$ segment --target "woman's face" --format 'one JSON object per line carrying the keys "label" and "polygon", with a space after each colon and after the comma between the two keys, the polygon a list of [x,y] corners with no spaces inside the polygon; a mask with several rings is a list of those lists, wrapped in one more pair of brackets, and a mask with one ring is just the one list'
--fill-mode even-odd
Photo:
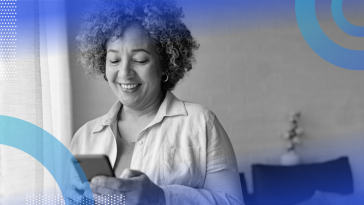
{"label": "woman's face", "polygon": [[161,95],[161,85],[162,67],[160,58],[156,51],[156,47],[153,40],[141,26],[133,25],[126,29],[123,35],[119,38],[109,39],[106,45],[107,56],[106,57],[106,75],[111,88],[119,100],[124,105],[136,109],[145,109],[158,99]]}

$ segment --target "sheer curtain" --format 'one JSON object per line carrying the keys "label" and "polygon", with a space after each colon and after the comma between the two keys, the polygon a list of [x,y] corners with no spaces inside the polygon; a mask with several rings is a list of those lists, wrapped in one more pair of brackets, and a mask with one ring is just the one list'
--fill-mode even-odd
{"label": "sheer curtain", "polygon": [[[0,115],[15,117],[32,123],[46,130],[68,147],[72,136],[71,93],[70,75],[68,61],[64,1],[40,1],[36,0],[22,1],[3,1],[11,4],[13,10],[8,14],[15,19],[13,27],[0,27],[1,32],[9,32],[8,28],[14,35],[12,47],[1,47],[0,84]],[[0,204],[26,204],[27,196],[35,194],[57,194],[59,189],[55,181],[45,168],[37,161],[22,151],[0,144]],[[38,147],[43,146],[43,142],[32,142],[28,145]],[[6,58],[12,51],[13,59]]]}

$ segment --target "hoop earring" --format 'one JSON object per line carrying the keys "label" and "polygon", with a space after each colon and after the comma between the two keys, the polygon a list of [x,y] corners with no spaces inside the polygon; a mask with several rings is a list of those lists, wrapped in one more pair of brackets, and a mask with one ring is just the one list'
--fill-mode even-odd
{"label": "hoop earring", "polygon": [[104,74],[104,78],[107,82],[108,80],[106,74]]}
{"label": "hoop earring", "polygon": [[163,82],[167,82],[169,80],[169,76],[166,74],[163,75],[167,76],[165,80],[163,80]]}

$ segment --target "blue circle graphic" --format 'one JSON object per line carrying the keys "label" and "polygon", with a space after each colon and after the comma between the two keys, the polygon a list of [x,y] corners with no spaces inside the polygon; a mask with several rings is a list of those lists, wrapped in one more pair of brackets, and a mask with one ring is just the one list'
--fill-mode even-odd
{"label": "blue circle graphic", "polygon": [[[295,0],[295,9],[297,22],[300,30],[304,38],[313,51],[317,53],[320,57],[332,64],[342,68],[353,70],[364,70],[364,50],[353,50],[342,47],[338,45],[329,38],[326,35],[322,30],[317,19],[315,9],[315,0]],[[337,1],[334,6],[336,8]],[[360,33],[359,29],[356,33]],[[339,5],[342,7],[342,4]]]}
{"label": "blue circle graphic", "polygon": [[[58,184],[64,198],[65,199],[67,190],[72,189],[70,178],[72,170],[72,166],[75,166],[78,173],[82,173],[80,176],[81,180],[87,180],[83,170],[77,162],[72,154],[62,143],[49,133],[37,126],[23,120],[12,117],[0,115],[0,144],[9,146],[25,152],[40,162],[50,173]],[[29,146],[35,143],[33,142],[40,142],[40,146]],[[94,204],[94,198],[89,199],[90,204]],[[65,201],[66,205],[72,203],[66,199]]]}
{"label": "blue circle graphic", "polygon": [[364,37],[364,26],[357,26],[350,23],[345,17],[343,13],[342,4],[343,4],[343,0],[332,0],[331,8],[333,17],[336,23],[339,27],[342,30],[346,33],[356,37]]}

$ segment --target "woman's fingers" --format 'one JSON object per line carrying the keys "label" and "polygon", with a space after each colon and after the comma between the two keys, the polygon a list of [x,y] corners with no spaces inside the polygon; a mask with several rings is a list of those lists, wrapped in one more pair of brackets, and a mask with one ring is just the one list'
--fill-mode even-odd
{"label": "woman's fingers", "polygon": [[[91,193],[85,194],[84,195],[84,200],[82,204],[87,204],[104,205],[110,205],[115,204],[116,200],[118,202],[117,204],[121,204],[123,197],[120,195],[112,195],[98,194],[90,192]],[[90,203],[93,199],[94,203]]]}
{"label": "woman's fingers", "polygon": [[88,191],[92,191],[90,190],[90,186],[89,182],[86,182],[82,183],[82,190]]}
{"label": "woman's fingers", "polygon": [[71,183],[73,187],[77,188],[75,189],[83,190],[83,185],[81,181],[74,178],[73,178]]}
{"label": "woman's fingers", "polygon": [[135,180],[135,178],[121,179],[112,177],[100,176],[96,176],[98,177],[94,177],[91,181],[91,185],[95,186],[106,187],[111,189],[118,190],[122,192],[125,192],[132,191],[134,186]]}
{"label": "woman's fingers", "polygon": [[98,197],[96,194],[92,194],[94,193],[90,190],[86,190],[83,196],[87,199],[89,200],[93,200],[96,201],[97,196]]}
{"label": "woman's fingers", "polygon": [[159,187],[155,184],[143,173],[139,171],[127,169],[123,173],[124,178],[116,178],[112,177],[100,176],[94,177],[91,181],[91,188],[93,193],[105,196],[107,197],[112,196],[123,196],[119,200],[127,201],[128,204],[152,204],[165,203],[165,197],[163,189]]}
{"label": "woman's fingers", "polygon": [[74,176],[71,178],[71,182],[72,186],[79,190],[84,190],[84,186],[85,188],[86,186],[85,187],[83,182],[82,184],[82,182],[79,178],[78,176]]}
{"label": "woman's fingers", "polygon": [[91,188],[92,192],[100,195],[120,195],[123,193],[119,190],[117,190],[106,187],[94,185],[95,184],[91,184]]}
{"label": "woman's fingers", "polygon": [[65,201],[66,199],[69,203],[67,204],[77,204],[81,202],[82,200],[82,194],[78,193],[76,190],[72,189],[68,189],[66,192],[65,197],[66,195]]}
{"label": "woman's fingers", "polygon": [[124,170],[120,176],[120,178],[130,178],[139,176],[143,174],[143,173],[137,170],[132,170],[128,168],[124,169]]}

